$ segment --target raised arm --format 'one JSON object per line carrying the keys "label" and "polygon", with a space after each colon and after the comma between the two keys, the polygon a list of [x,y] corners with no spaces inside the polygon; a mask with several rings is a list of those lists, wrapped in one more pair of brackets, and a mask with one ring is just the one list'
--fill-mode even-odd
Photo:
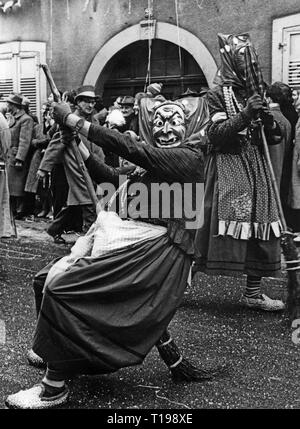
{"label": "raised arm", "polygon": [[85,136],[91,141],[100,146],[105,150],[113,152],[139,166],[166,180],[175,180],[183,182],[191,182],[202,179],[202,158],[200,149],[195,145],[191,146],[185,145],[180,147],[163,149],[155,147],[127,134],[122,134],[115,130],[108,129],[99,125],[92,124],[71,113],[68,106],[63,103],[58,103],[54,105],[54,112],[56,121],[74,130]]}
{"label": "raised arm", "polygon": [[163,176],[173,180],[191,181],[191,175],[195,175],[195,170],[197,170],[201,162],[201,156],[200,151],[195,148],[191,148],[187,146],[165,149],[157,148],[127,134],[122,134],[115,130],[111,130],[103,127],[92,124],[89,128],[88,138],[96,144],[100,144],[105,149],[109,150],[130,161],[135,164],[140,166],[158,176]]}

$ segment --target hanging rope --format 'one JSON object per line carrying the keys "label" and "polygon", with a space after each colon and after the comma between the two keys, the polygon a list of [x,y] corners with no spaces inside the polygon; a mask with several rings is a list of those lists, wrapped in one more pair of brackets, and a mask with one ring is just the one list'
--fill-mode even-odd
{"label": "hanging rope", "polygon": [[86,0],[86,1],[82,10],[82,12],[85,12],[87,9],[90,2],[90,0]]}
{"label": "hanging rope", "polygon": [[151,83],[151,63],[152,47],[152,43],[151,30],[152,32],[151,25],[151,15],[150,11],[153,10],[153,0],[148,0],[148,61],[146,77],[144,89],[144,92],[146,92],[147,85]]}
{"label": "hanging rope", "polygon": [[98,0],[93,0],[93,12],[96,13],[97,12],[98,4]]}
{"label": "hanging rope", "polygon": [[180,73],[181,87],[181,91],[183,94],[184,90],[184,89],[182,77],[182,60],[181,45],[179,27],[179,23],[178,4],[178,0],[175,0],[175,9],[176,17],[177,35],[178,52],[179,58]]}
{"label": "hanging rope", "polygon": [[129,0],[128,7],[128,14],[131,14],[131,0]]}
{"label": "hanging rope", "polygon": [[54,1],[50,0],[50,50],[49,61],[50,65],[52,63],[53,55],[53,2]]}
{"label": "hanging rope", "polygon": [[70,9],[69,0],[66,0],[67,6],[67,20],[70,20]]}

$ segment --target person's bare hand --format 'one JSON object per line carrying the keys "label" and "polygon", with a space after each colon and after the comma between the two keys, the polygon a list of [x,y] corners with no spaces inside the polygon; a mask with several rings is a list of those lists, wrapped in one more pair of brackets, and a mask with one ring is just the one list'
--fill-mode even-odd
{"label": "person's bare hand", "polygon": [[39,179],[37,180],[41,180],[45,179],[46,175],[47,177],[47,172],[39,169],[37,172],[36,177]]}
{"label": "person's bare hand", "polygon": [[23,162],[18,160],[16,160],[14,165],[15,165],[16,170],[21,171],[23,168]]}

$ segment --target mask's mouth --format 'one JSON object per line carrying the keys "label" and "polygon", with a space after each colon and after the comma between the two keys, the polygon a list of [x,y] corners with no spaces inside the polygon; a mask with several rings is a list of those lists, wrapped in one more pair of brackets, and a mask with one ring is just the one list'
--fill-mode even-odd
{"label": "mask's mouth", "polygon": [[177,139],[179,138],[173,134],[173,135],[166,137],[168,136],[163,136],[156,138],[156,143],[157,147],[176,147],[180,145],[181,144],[181,140]]}

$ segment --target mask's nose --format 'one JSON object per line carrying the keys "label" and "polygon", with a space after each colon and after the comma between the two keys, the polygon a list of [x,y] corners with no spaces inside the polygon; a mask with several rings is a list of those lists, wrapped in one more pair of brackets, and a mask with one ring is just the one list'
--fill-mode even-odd
{"label": "mask's nose", "polygon": [[163,129],[164,134],[167,134],[170,130],[169,122],[165,122]]}

